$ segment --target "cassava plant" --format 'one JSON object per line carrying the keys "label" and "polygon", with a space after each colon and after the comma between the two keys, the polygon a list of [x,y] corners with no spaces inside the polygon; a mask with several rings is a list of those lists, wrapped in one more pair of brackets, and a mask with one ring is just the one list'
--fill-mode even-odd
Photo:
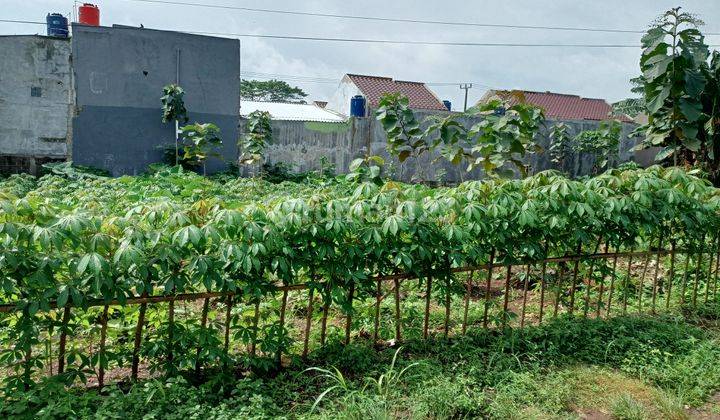
{"label": "cassava plant", "polygon": [[194,124],[183,126],[181,129],[183,140],[183,150],[184,152],[183,159],[187,160],[193,164],[202,167],[204,176],[206,173],[206,162],[209,157],[214,156],[216,157],[221,156],[217,149],[222,146],[222,140],[220,136],[220,130],[215,124],[209,123],[194,123]]}
{"label": "cassava plant", "polygon": [[245,129],[246,133],[242,138],[240,142],[241,152],[239,159],[240,165],[260,165],[264,162],[266,145],[272,143],[272,137],[271,116],[269,112],[257,110],[248,115]]}

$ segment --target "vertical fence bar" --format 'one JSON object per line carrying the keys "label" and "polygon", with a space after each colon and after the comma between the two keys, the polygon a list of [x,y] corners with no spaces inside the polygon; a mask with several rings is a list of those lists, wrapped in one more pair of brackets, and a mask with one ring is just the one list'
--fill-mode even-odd
{"label": "vertical fence bar", "polygon": [[[598,298],[596,306],[596,308],[595,319],[600,318],[601,306],[603,302],[604,286],[605,279],[604,275],[603,275],[600,281],[600,285]],[[605,254],[607,254],[609,249],[609,244],[605,243]]]}
{"label": "vertical fence bar", "polygon": [[[613,259],[613,265],[611,273],[611,282],[609,291],[608,306],[606,312],[606,318],[609,318],[611,314],[611,308],[615,284],[617,268],[618,257],[617,253],[618,255],[620,248],[618,245],[615,252],[616,254]],[[600,305],[598,302],[598,312]]]}
{"label": "vertical fence bar", "polygon": [[171,373],[169,372],[174,371],[173,367],[174,355],[174,325],[175,307],[175,303],[174,299],[169,301],[168,306],[168,336],[167,349],[166,368],[166,372]]}
{"label": "vertical fence bar", "polygon": [[544,312],[545,300],[546,279],[545,279],[547,271],[547,262],[544,261],[542,267],[541,271],[540,288],[540,297],[539,320],[539,324],[542,324]]}
{"label": "vertical fence bar", "polygon": [[[232,310],[234,302],[233,297],[229,295],[227,299],[224,330],[224,352],[227,358],[229,354],[230,335],[232,316]],[[285,308],[287,300],[286,296],[287,292],[286,290],[284,298],[283,306],[281,309],[281,319],[280,324],[282,329],[284,326],[284,322]]]}
{"label": "vertical fence bar", "polygon": [[632,265],[634,249],[634,246],[631,246],[630,251],[630,255],[628,261],[627,276],[623,280],[623,315],[627,315],[627,304],[628,288],[628,284],[631,280],[632,272]]}
{"label": "vertical fence bar", "polygon": [[542,324],[543,316],[544,312],[545,296],[545,292],[547,268],[548,249],[549,249],[547,241],[545,245],[545,250],[544,257],[541,270],[540,287],[540,299],[539,320],[539,324]]}
{"label": "vertical fence bar", "polygon": [[565,271],[565,266],[562,262],[558,264],[560,265],[558,275],[556,282],[556,292],[555,296],[554,307],[553,318],[556,318],[558,315],[562,283]]}
{"label": "vertical fence bar", "polygon": [[423,336],[424,340],[428,338],[429,326],[429,320],[431,300],[431,295],[432,277],[428,276],[426,280],[425,306],[424,315]]}
{"label": "vertical fence bar", "polygon": [[505,288],[503,309],[502,320],[502,325],[503,331],[507,327],[508,314],[509,294],[512,265],[508,263],[505,282]]}
{"label": "vertical fence bar", "polygon": [[577,280],[579,271],[579,267],[582,250],[582,244],[579,242],[576,251],[576,255],[577,257],[574,264],[571,290],[570,301],[569,314],[572,315],[574,311],[575,301],[575,293],[577,286]]}
{"label": "vertical fence bar", "polygon": [[528,263],[526,267],[524,282],[523,287],[523,300],[521,312],[521,320],[520,327],[523,328],[525,323],[525,319],[527,299],[529,281],[530,273],[530,264]]}
{"label": "vertical fence bar", "polygon": [[105,305],[100,319],[101,323],[100,346],[98,356],[99,367],[98,368],[98,386],[101,390],[104,386],[105,368],[104,363],[107,359],[106,354],[106,344],[107,332],[108,316],[109,306]]}
{"label": "vertical fence bar", "polygon": [[649,264],[651,251],[649,245],[647,250],[645,252],[645,257],[643,269],[642,274],[640,278],[638,289],[638,313],[642,313],[643,309],[642,304],[642,300],[644,293],[644,285],[646,273],[647,273]]}
{"label": "vertical fence bar", "polygon": [[70,306],[65,306],[63,310],[63,315],[61,323],[59,344],[58,363],[58,374],[63,374],[65,367],[65,360],[67,337],[67,331],[71,313],[70,310]]}
{"label": "vertical fence bar", "polygon": [[661,258],[664,244],[663,243],[664,237],[662,231],[659,235],[658,244],[658,249],[656,257],[656,263],[653,280],[652,292],[652,296],[651,313],[654,314],[656,313],[656,302],[659,270],[661,262]]}
{"label": "vertical fence bar", "polygon": [[[589,270],[587,278],[586,287],[585,302],[583,315],[586,319],[589,311],[590,303],[590,297],[591,285],[592,277],[594,273],[595,263],[595,259],[592,259],[590,263]],[[600,245],[602,241],[602,236],[599,236],[595,247],[593,253],[597,253]]]}
{"label": "vertical fence bar", "polygon": [[348,345],[350,342],[351,331],[352,319],[354,293],[355,285],[353,280],[350,284],[348,295],[348,302],[349,306],[348,311],[346,316],[345,335],[345,345]]}
{"label": "vertical fence bar", "polygon": [[495,252],[494,247],[491,251],[489,261],[487,279],[486,283],[485,300],[483,320],[483,326],[486,330],[488,327],[488,314],[490,303],[490,295],[491,283],[493,271],[493,267]]}
{"label": "vertical fence bar", "polygon": [[666,297],[666,309],[669,309],[671,296],[672,288],[674,282],[675,270],[676,244],[676,241],[673,239],[671,242],[671,254],[670,267],[667,285],[666,292],[667,296]]}
{"label": "vertical fence bar", "polygon": [[253,325],[252,331],[251,342],[250,353],[253,358],[257,355],[257,342],[259,322],[260,312],[260,300],[256,299],[254,306]]}
{"label": "vertical fence bar", "polygon": [[312,322],[312,318],[314,307],[314,288],[311,287],[309,290],[308,303],[307,307],[306,314],[303,343],[303,347],[302,358],[307,358],[309,350],[309,341]]}
{"label": "vertical fence bar", "polygon": [[[702,246],[698,248],[695,274],[695,278],[693,286],[692,304],[693,308],[696,308],[697,299],[698,291],[698,286],[700,278],[700,271],[703,251],[702,253]],[[701,242],[704,243],[704,235]]]}
{"label": "vertical fence bar", "polygon": [[718,281],[718,275],[720,271],[720,236],[719,238],[716,251],[716,265],[714,278],[713,283],[713,299],[717,301],[717,293],[718,287],[717,289]]}
{"label": "vertical fence bar", "polygon": [[[280,333],[284,339],[285,333],[285,325],[286,311],[288,299],[289,291],[284,288],[282,296],[279,321]],[[226,311],[226,326],[225,330],[226,332],[225,339],[226,341],[225,346],[227,356],[227,351],[229,335],[229,326],[231,307],[231,297],[228,300],[228,305]],[[279,345],[277,350],[276,359],[276,363],[278,367],[282,367],[282,345]]]}
{"label": "vertical fence bar", "polygon": [[450,318],[451,300],[451,283],[450,276],[447,277],[446,291],[445,302],[445,308],[444,331],[444,336],[446,340],[449,335]]}
{"label": "vertical fence bar", "polygon": [[[138,321],[135,329],[134,340],[134,345],[132,354],[131,373],[131,377],[132,381],[137,381],[138,376],[139,362],[139,355],[142,338],[142,334],[145,318],[147,307],[146,303],[140,304]],[[143,292],[143,296],[146,296],[147,294]]]}
{"label": "vertical fence bar", "polygon": [[466,333],[468,316],[470,297],[471,299],[472,285],[472,280],[474,272],[475,271],[471,270],[468,276],[466,283],[466,294],[464,304],[464,310],[462,326],[462,334],[465,335]]}
{"label": "vertical fence bar", "polygon": [[376,298],[375,311],[374,322],[373,339],[373,343],[376,343],[378,341],[379,331],[379,325],[380,313],[382,297],[382,280],[378,280],[376,287]]}
{"label": "vertical fence bar", "polygon": [[680,302],[681,306],[685,304],[686,291],[687,287],[689,269],[689,265],[691,258],[691,254],[688,248],[685,254],[685,261],[684,270],[683,281],[681,285],[681,291]]}
{"label": "vertical fence bar", "polygon": [[[325,345],[327,330],[327,324],[329,309],[332,299],[330,289],[330,284],[328,281],[325,288],[325,293],[323,297],[323,307],[321,325],[321,330],[320,339],[321,345]],[[375,340],[377,340],[377,316],[379,316],[379,312],[376,317],[376,321]],[[378,286],[380,286],[380,281],[378,281]]]}
{"label": "vertical fence bar", "polygon": [[[209,307],[209,303],[210,299],[208,298],[204,298],[203,305],[201,317],[201,334],[207,334],[206,330],[208,318]],[[195,374],[199,376],[202,365],[200,358],[202,350],[202,346],[198,344],[196,351]]]}
{"label": "vertical fence bar", "polygon": [[401,340],[401,320],[402,322],[400,303],[400,281],[396,278],[394,281],[395,310],[395,340],[399,343]]}
{"label": "vertical fence bar", "polygon": [[[708,253],[710,258],[708,266],[708,271],[707,278],[705,284],[706,285],[705,290],[704,303],[707,304],[709,299],[710,284],[711,282],[713,261],[715,253],[712,250],[713,246],[713,242],[711,242],[710,249]],[[714,243],[716,243],[720,240],[720,236],[716,235],[716,239],[715,239]]]}

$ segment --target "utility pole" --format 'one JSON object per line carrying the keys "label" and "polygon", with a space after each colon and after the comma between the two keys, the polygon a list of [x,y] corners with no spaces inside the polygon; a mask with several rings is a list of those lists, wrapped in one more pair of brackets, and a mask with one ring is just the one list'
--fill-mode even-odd
{"label": "utility pole", "polygon": [[461,90],[462,89],[465,90],[464,102],[464,106],[463,110],[465,111],[467,110],[468,90],[473,87],[472,83],[463,83],[459,85]]}

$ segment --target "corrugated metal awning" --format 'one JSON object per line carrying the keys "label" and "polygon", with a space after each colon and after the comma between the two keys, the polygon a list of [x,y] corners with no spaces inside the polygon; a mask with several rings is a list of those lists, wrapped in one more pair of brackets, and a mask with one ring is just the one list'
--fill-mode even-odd
{"label": "corrugated metal awning", "polygon": [[341,123],[346,121],[346,117],[342,115],[320,107],[314,104],[299,104],[293,103],[271,102],[249,101],[242,100],[241,103],[240,113],[241,117],[246,117],[251,113],[257,110],[269,112],[273,120],[321,122]]}

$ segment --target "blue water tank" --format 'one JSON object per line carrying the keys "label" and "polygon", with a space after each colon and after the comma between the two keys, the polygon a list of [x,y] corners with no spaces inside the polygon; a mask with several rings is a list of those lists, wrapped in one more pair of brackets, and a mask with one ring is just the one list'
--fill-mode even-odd
{"label": "blue water tank", "polygon": [[452,107],[451,101],[447,100],[444,100],[442,101],[444,105],[447,109],[449,111],[451,111],[451,105]]}
{"label": "blue water tank", "polygon": [[69,35],[68,23],[68,19],[61,14],[57,13],[53,13],[46,16],[47,35],[53,37],[67,38]]}
{"label": "blue water tank", "polygon": [[351,98],[350,111],[350,117],[365,117],[366,113],[365,111],[366,105],[366,101],[364,97],[360,95],[357,95]]}

